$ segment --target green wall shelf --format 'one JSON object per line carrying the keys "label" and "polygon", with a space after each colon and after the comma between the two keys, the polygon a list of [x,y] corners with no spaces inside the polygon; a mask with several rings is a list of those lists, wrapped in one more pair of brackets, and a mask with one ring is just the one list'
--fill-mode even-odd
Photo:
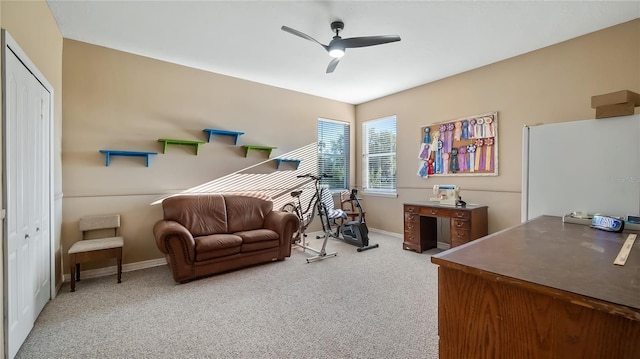
{"label": "green wall shelf", "polygon": [[140,157],[146,157],[146,167],[149,167],[150,155],[157,155],[157,152],[148,152],[134,151],[112,150],[99,150],[99,152],[105,154],[105,166],[110,166],[110,160],[111,156],[117,156]]}
{"label": "green wall shelf", "polygon": [[281,164],[284,163],[291,163],[295,164],[295,167],[297,170],[301,161],[302,160],[296,159],[278,158],[276,160],[276,168],[279,169]]}
{"label": "green wall shelf", "polygon": [[195,155],[198,155],[200,145],[206,143],[203,141],[179,140],[177,139],[166,139],[160,138],[162,139],[158,139],[158,142],[162,142],[164,144],[163,147],[163,153],[166,153],[167,145],[171,144],[180,145],[190,145],[195,147]]}
{"label": "green wall shelf", "polygon": [[205,128],[202,132],[208,132],[208,138],[207,142],[211,142],[211,137],[212,139],[213,135],[232,136],[234,137],[234,144],[237,145],[238,140],[239,136],[244,134],[244,132],[231,131],[214,129]]}
{"label": "green wall shelf", "polygon": [[266,146],[252,145],[244,145],[241,147],[245,149],[245,157],[247,157],[249,151],[252,150],[256,150],[267,151],[268,154],[267,157],[270,157],[271,153],[273,149],[277,149],[277,147]]}

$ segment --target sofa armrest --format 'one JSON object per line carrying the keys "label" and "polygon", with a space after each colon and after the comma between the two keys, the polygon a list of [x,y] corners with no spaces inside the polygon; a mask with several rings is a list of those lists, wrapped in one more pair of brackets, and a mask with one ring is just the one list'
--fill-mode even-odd
{"label": "sofa armrest", "polygon": [[169,255],[174,260],[184,260],[190,262],[195,262],[195,241],[191,233],[183,226],[177,222],[169,220],[158,220],[153,228],[153,231],[157,246],[165,255]]}
{"label": "sofa armrest", "polygon": [[294,232],[299,228],[299,219],[295,214],[281,211],[272,211],[265,216],[264,227],[278,233],[280,238],[280,247],[285,250],[284,256],[290,256],[291,250],[291,245]]}

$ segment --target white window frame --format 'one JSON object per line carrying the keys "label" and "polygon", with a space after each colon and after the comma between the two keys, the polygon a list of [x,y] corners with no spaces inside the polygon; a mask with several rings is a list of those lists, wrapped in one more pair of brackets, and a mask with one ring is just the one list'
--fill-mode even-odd
{"label": "white window frame", "polygon": [[380,188],[370,188],[369,167],[369,159],[371,155],[369,155],[369,143],[370,139],[368,135],[368,129],[372,126],[374,126],[378,123],[393,119],[394,123],[395,140],[397,145],[397,119],[396,115],[392,115],[372,120],[364,121],[362,125],[362,140],[363,144],[362,153],[363,160],[362,164],[363,192],[369,194],[384,196],[390,196],[397,197],[397,149],[393,152],[380,153],[371,156],[379,157],[386,156],[393,156],[395,159],[396,170],[393,188],[388,189]]}

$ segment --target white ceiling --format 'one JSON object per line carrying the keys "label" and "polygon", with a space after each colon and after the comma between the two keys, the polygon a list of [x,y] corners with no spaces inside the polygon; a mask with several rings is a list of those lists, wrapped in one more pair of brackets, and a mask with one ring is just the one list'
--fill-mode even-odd
{"label": "white ceiling", "polygon": [[[47,0],[64,37],[235,77],[354,104],[364,102],[476,68],[640,17],[640,1],[366,1],[87,1]],[[397,34],[403,39],[399,42],[364,48],[349,49],[333,74],[324,73],[331,58],[324,49],[314,43],[281,31],[281,26],[286,25],[327,44],[333,37],[329,24],[337,18],[345,22],[342,38],[365,36]]]}

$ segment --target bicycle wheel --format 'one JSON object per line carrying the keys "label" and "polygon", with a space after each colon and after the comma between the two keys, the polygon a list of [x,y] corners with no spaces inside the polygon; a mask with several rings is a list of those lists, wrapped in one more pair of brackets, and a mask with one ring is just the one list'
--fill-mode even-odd
{"label": "bicycle wheel", "polygon": [[301,215],[297,206],[293,202],[289,202],[284,205],[281,209],[281,211],[295,214],[298,218],[299,220],[299,224],[298,228],[294,232],[292,238],[292,244],[293,244],[300,241],[301,233],[303,229],[302,228],[302,224]]}

